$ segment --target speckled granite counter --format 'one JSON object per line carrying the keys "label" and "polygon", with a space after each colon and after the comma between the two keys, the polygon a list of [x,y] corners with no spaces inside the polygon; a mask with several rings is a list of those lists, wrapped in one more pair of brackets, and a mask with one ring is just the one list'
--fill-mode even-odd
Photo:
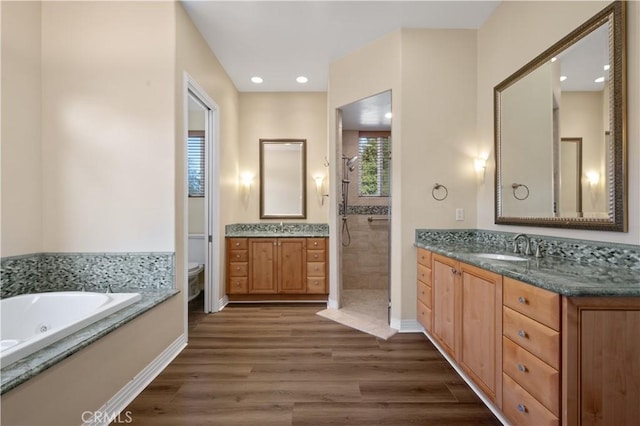
{"label": "speckled granite counter", "polygon": [[640,297],[640,246],[617,244],[529,235],[536,243],[541,242],[546,249],[545,255],[541,260],[531,256],[517,255],[527,257],[528,261],[507,261],[482,258],[474,255],[480,253],[514,254],[506,247],[516,234],[509,233],[469,230],[416,230],[416,240],[415,245],[442,255],[567,296],[601,296]]}
{"label": "speckled granite counter", "polygon": [[0,393],[2,394],[14,388],[52,366],[84,348],[111,332],[179,293],[177,289],[160,289],[152,291],[144,291],[134,290],[142,293],[142,300],[86,327],[71,335],[27,357],[0,370]]}
{"label": "speckled granite counter", "polygon": [[274,237],[329,237],[329,228],[328,224],[292,223],[267,223],[245,224],[234,224],[225,226],[225,237],[245,238]]}

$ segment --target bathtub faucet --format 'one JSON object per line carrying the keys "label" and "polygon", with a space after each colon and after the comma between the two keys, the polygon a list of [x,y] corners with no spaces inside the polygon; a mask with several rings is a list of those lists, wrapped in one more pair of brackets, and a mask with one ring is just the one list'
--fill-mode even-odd
{"label": "bathtub faucet", "polygon": [[109,285],[108,283],[106,293],[113,293],[110,283]]}

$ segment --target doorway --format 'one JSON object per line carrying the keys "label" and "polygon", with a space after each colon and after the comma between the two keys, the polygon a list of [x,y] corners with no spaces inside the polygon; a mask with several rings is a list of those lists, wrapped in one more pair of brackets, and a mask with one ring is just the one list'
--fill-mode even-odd
{"label": "doorway", "polygon": [[341,191],[338,198],[340,267],[340,310],[379,323],[389,324],[390,296],[391,168],[391,91],[382,93],[341,107],[338,126],[342,128],[337,145],[339,165],[336,169]]}
{"label": "doorway", "polygon": [[221,251],[219,215],[219,193],[218,172],[219,168],[218,107],[206,93],[189,75],[185,73],[184,100],[185,109],[184,114],[185,131],[184,158],[185,201],[184,224],[185,233],[184,244],[186,253],[185,260],[184,294],[185,300],[185,329],[188,329],[190,308],[197,307],[193,312],[203,314],[220,310],[220,255]]}

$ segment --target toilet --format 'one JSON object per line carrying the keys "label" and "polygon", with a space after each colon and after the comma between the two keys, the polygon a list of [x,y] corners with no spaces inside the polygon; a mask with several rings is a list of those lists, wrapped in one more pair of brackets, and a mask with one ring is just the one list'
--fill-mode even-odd
{"label": "toilet", "polygon": [[189,234],[188,241],[188,284],[187,288],[188,294],[188,300],[190,301],[200,294],[204,287],[204,265],[206,257],[206,247],[205,236],[202,234]]}
{"label": "toilet", "polygon": [[189,262],[188,267],[188,300],[190,301],[200,294],[203,288],[204,274],[204,265],[196,262]]}

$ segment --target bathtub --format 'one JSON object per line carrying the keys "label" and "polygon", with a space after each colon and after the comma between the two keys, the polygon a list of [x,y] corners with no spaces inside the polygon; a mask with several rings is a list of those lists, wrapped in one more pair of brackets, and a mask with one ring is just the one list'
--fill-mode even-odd
{"label": "bathtub", "polygon": [[115,312],[140,300],[142,296],[138,293],[108,293],[78,292],[70,291],[20,295],[0,300],[0,364],[3,368]]}

